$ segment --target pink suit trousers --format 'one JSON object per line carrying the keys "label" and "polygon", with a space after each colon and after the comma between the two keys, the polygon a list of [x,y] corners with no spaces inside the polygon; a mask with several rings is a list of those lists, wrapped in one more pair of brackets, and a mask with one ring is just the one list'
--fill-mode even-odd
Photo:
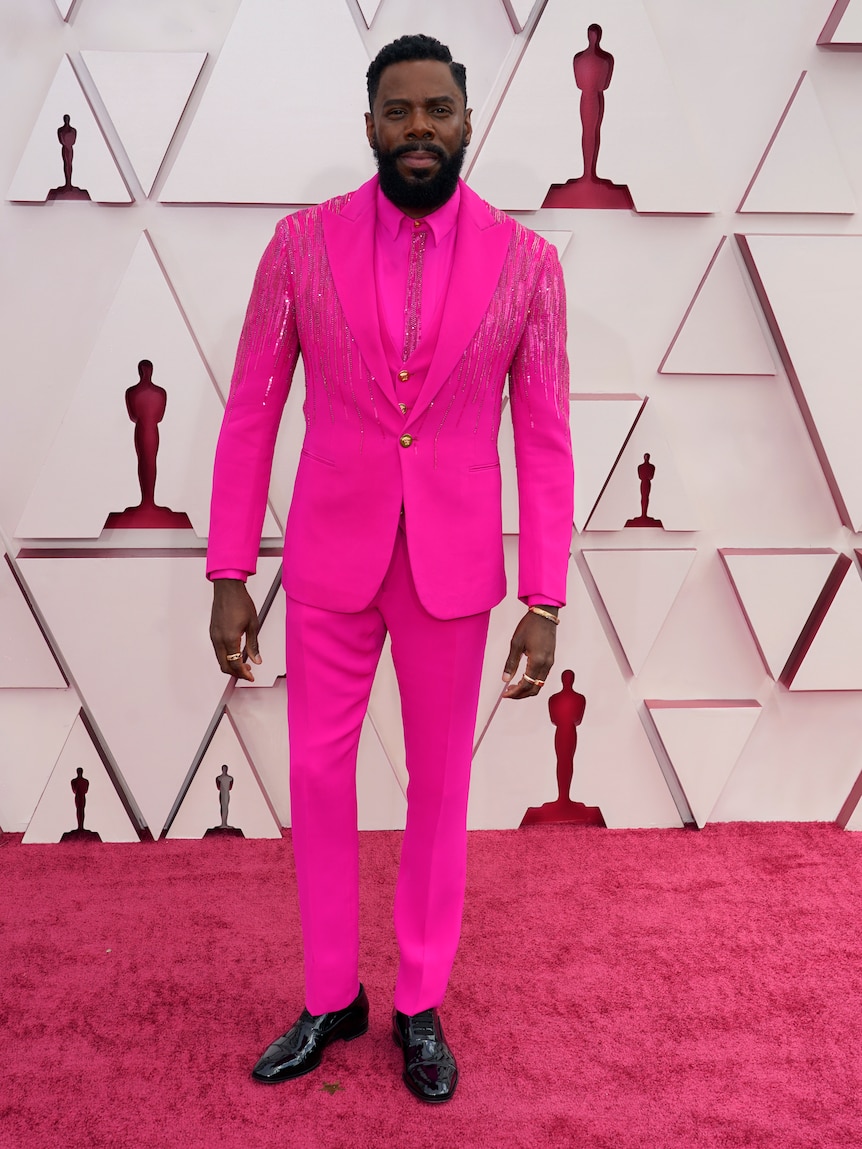
{"label": "pink suit trousers", "polygon": [[404,531],[398,530],[390,565],[380,590],[368,607],[356,613],[337,613],[287,599],[287,670],[293,838],[304,945],[307,1008],[313,1015],[346,1007],[357,994],[359,983],[359,896],[356,767],[359,737],[376,668],[387,630],[401,695],[408,776],[408,814],[393,913],[400,955],[394,1007],[409,1015],[441,1004],[459,941],[466,874],[466,817],[472,749],[489,612],[448,620],[435,619],[423,607],[415,590]]}

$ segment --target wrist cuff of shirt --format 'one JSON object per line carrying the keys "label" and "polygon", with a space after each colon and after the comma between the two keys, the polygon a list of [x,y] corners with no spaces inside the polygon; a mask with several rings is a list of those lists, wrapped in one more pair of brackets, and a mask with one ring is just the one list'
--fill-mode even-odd
{"label": "wrist cuff of shirt", "polygon": [[211,582],[220,579],[232,579],[246,582],[249,576],[249,572],[236,569],[225,569],[207,572],[207,577]]}

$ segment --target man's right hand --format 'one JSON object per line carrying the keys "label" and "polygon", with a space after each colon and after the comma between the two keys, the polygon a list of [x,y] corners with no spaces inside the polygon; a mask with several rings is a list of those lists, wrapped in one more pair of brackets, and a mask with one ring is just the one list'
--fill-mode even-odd
{"label": "man's right hand", "polygon": [[[215,579],[213,583],[213,603],[210,628],[210,636],[222,673],[253,682],[254,678],[248,660],[258,665],[262,662],[258,647],[258,619],[256,609],[243,581],[235,579]],[[242,657],[229,659],[228,655],[235,655],[239,653]],[[243,635],[246,641],[243,647]]]}

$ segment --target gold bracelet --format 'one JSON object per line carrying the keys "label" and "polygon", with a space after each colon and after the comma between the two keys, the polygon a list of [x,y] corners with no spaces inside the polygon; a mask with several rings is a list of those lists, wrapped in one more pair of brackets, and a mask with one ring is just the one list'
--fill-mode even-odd
{"label": "gold bracelet", "polygon": [[555,625],[559,625],[560,621],[559,617],[537,606],[529,606],[527,611],[535,614],[552,621]]}

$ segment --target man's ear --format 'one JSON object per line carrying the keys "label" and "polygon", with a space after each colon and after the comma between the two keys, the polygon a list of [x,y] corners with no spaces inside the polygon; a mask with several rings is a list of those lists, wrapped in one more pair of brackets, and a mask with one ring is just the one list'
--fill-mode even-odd
{"label": "man's ear", "polygon": [[366,112],[365,116],[366,136],[370,146],[373,148],[375,147],[374,134],[374,125],[373,116],[370,112]]}
{"label": "man's ear", "polygon": [[465,112],[465,122],[464,137],[465,146],[469,144],[472,136],[472,126],[471,119],[472,109],[468,107]]}

